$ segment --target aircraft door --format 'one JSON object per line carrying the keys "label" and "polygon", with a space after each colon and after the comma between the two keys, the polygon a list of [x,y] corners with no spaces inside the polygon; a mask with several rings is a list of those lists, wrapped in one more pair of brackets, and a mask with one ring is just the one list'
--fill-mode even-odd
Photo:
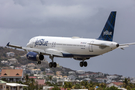
{"label": "aircraft door", "polygon": [[89,45],[89,52],[93,52],[93,45],[92,45],[94,42],[95,41],[91,41]]}

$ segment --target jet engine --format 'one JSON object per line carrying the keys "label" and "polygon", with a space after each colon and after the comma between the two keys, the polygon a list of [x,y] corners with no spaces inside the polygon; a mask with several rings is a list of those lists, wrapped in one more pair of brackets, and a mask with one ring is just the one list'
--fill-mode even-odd
{"label": "jet engine", "polygon": [[28,60],[37,61],[39,61],[44,60],[44,56],[41,54],[39,54],[35,52],[28,52],[26,56]]}

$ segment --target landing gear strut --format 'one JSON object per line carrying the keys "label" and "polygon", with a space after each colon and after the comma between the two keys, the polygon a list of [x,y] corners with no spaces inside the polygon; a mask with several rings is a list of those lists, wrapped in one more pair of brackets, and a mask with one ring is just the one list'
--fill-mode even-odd
{"label": "landing gear strut", "polygon": [[87,62],[86,61],[82,61],[81,63],[80,61],[80,67],[84,67],[82,66],[87,67]]}
{"label": "landing gear strut", "polygon": [[52,60],[52,62],[49,63],[49,67],[52,68],[52,67],[56,68],[57,67],[57,63],[55,62],[53,60],[54,56],[53,56],[48,57]]}

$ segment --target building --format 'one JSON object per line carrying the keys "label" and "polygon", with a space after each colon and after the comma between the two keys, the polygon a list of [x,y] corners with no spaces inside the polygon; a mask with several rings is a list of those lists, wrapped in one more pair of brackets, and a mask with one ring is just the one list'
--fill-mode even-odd
{"label": "building", "polygon": [[58,76],[62,75],[61,71],[56,71],[56,75]]}
{"label": "building", "polygon": [[124,85],[123,84],[122,82],[113,82],[109,84],[108,83],[107,87],[116,86],[114,87],[120,88]]}
{"label": "building", "polygon": [[1,79],[5,79],[9,81],[10,82],[22,81],[24,77],[23,76],[23,70],[21,69],[2,69],[1,75]]}
{"label": "building", "polygon": [[0,62],[3,64],[8,65],[10,63],[8,61],[4,60]]}
{"label": "building", "polygon": [[6,90],[23,90],[23,87],[28,87],[28,85],[21,84],[15,83],[6,83]]}
{"label": "building", "polygon": [[24,69],[21,67],[15,67],[15,69]]}
{"label": "building", "polygon": [[6,90],[6,82],[1,80],[0,81],[0,90]]}
{"label": "building", "polygon": [[108,78],[96,78],[96,80],[100,83],[106,83],[107,79]]}
{"label": "building", "polygon": [[9,63],[9,65],[17,63],[19,61],[15,58],[10,58],[12,59],[8,59]]}
{"label": "building", "polygon": [[15,53],[14,52],[8,52],[5,54],[9,57],[11,57],[15,56]]}
{"label": "building", "polygon": [[27,63],[27,67],[33,67],[37,66],[33,63],[29,63],[28,65]]}
{"label": "building", "polygon": [[77,70],[76,73],[80,74],[84,74],[86,72],[83,70]]}
{"label": "building", "polygon": [[119,77],[116,75],[110,75],[106,77],[109,79],[115,79]]}
{"label": "building", "polygon": [[21,65],[21,68],[24,70],[26,70],[26,65]]}
{"label": "building", "polygon": [[39,84],[37,85],[45,85],[45,80],[43,79],[38,79],[34,80]]}
{"label": "building", "polygon": [[32,69],[31,72],[33,74],[40,74],[41,72],[41,70],[39,69]]}

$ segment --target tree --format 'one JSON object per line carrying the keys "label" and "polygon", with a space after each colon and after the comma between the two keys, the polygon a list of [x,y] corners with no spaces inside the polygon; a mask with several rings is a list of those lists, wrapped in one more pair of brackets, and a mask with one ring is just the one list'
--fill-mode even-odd
{"label": "tree", "polygon": [[52,76],[49,76],[49,79],[52,84]]}
{"label": "tree", "polygon": [[53,89],[52,87],[52,90],[62,90],[57,86],[55,85]]}
{"label": "tree", "polygon": [[[108,87],[104,90],[120,90],[116,87],[114,86],[109,87],[111,88]],[[99,88],[98,90],[100,90]]]}
{"label": "tree", "polygon": [[72,88],[72,83],[70,82],[64,82],[64,86],[65,90],[67,88]]}
{"label": "tree", "polygon": [[29,79],[29,76],[27,74],[26,77],[26,83]]}
{"label": "tree", "polygon": [[76,84],[74,88],[77,89],[81,89],[81,85],[80,84]]}
{"label": "tree", "polygon": [[123,82],[123,87],[126,88],[127,88],[128,84],[129,86],[130,80],[126,78],[125,79]]}

